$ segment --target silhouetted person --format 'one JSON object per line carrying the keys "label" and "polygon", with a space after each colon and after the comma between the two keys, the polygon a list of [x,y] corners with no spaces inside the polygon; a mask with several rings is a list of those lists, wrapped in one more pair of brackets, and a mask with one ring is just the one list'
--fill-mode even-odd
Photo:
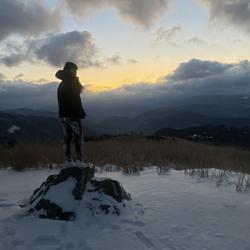
{"label": "silhouetted person", "polygon": [[77,65],[71,62],[66,62],[63,70],[57,71],[55,76],[59,79],[62,80],[57,90],[57,94],[59,110],[59,116],[61,119],[63,125],[64,137],[64,144],[65,164],[68,165],[72,163],[71,152],[71,142],[74,136],[74,142],[77,155],[77,164],[83,164],[83,154],[82,150],[83,138],[83,132],[82,121],[86,116],[81,100],[80,95],[83,88],[77,76]]}

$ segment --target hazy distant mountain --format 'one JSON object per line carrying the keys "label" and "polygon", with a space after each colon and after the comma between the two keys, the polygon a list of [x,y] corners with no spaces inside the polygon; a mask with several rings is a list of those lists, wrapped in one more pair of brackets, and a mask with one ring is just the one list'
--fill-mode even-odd
{"label": "hazy distant mountain", "polygon": [[235,117],[250,117],[250,96],[246,94],[246,95],[223,96],[195,96],[191,98],[185,100],[178,105],[181,109],[190,112],[197,113],[205,115],[220,117],[228,117],[226,118]]}
{"label": "hazy distant mountain", "polygon": [[[215,95],[177,96],[168,96],[166,93],[166,98],[154,98],[145,100],[141,98],[138,100],[134,99],[130,101],[126,101],[126,98],[117,98],[114,100],[110,98],[111,100],[103,98],[93,100],[91,99],[84,99],[83,102],[87,115],[86,123],[90,123],[91,127],[95,123],[100,123],[112,117],[126,117],[133,118],[138,115],[145,113],[151,110],[158,110],[167,108],[170,110],[178,110],[178,112],[201,114],[207,116],[230,118],[241,117],[250,117],[250,93],[246,93],[245,95]],[[50,116],[57,115],[57,105],[49,105],[31,110],[31,107],[19,108],[13,110],[7,111],[12,113],[29,115]],[[6,112],[5,109],[1,111]]]}
{"label": "hazy distant mountain", "polygon": [[236,127],[250,126],[250,118],[235,118],[228,118],[204,115],[200,114],[192,113],[188,113],[180,109],[160,108],[162,109],[153,110],[145,112],[132,118],[126,117],[114,117],[107,119],[102,122],[95,125],[93,128],[101,133],[111,134],[128,133],[133,132],[137,133],[152,134],[156,131],[162,128],[168,128],[179,129],[191,127],[195,127],[209,125],[224,125]]}
{"label": "hazy distant mountain", "polygon": [[[84,124],[87,130],[87,134],[92,134],[99,135],[106,134],[137,133],[153,134],[156,131],[163,128],[169,128],[178,129],[209,125],[223,125],[237,127],[250,126],[250,95],[245,95],[223,96],[210,95],[187,97],[183,98],[179,96],[175,98],[168,98],[145,103],[140,102],[136,103],[123,103],[117,99],[117,103],[111,102],[106,103],[100,100],[96,103],[90,102],[84,104],[87,115]],[[56,109],[42,110],[34,110],[26,108],[19,108],[21,109],[8,110],[8,113],[15,115],[48,117],[57,119],[58,115]],[[92,130],[91,132],[88,128]]]}
{"label": "hazy distant mountain", "polygon": [[148,110],[150,110],[150,106],[148,105],[144,105],[133,103],[120,102],[116,103],[110,103],[107,99],[107,102],[93,103],[84,103],[85,110],[87,114],[87,120],[96,123],[98,123],[110,118],[115,117],[129,117],[131,118],[139,114]]}
{"label": "hazy distant mountain", "polygon": [[[0,112],[0,142],[5,142],[9,140],[39,140],[58,139],[62,139],[63,134],[62,131],[62,127],[58,118],[52,117],[46,117],[34,115],[26,115],[12,114]],[[84,128],[85,136],[94,136],[95,134],[92,130],[85,126]]]}
{"label": "hazy distant mountain", "polygon": [[149,113],[153,110],[157,110],[168,109],[168,115],[172,109],[172,114],[176,113],[175,111],[187,113],[191,113],[221,118],[250,117],[250,93],[245,95],[216,95],[184,96],[178,96],[172,97],[167,95],[165,99],[152,98],[152,100],[143,100],[143,97],[139,100],[134,100],[129,103],[123,100],[116,100],[116,102],[112,102],[108,100],[96,103],[90,102],[85,102],[85,106],[88,116],[93,122],[100,123],[112,117],[126,117],[133,118],[138,115],[140,120],[141,114]]}
{"label": "hazy distant mountain", "polygon": [[40,110],[36,110],[25,108],[21,108],[19,109],[14,109],[6,110],[3,112],[10,114],[15,114],[28,116],[32,116],[49,117],[57,117],[57,113],[52,111]]}
{"label": "hazy distant mountain", "polygon": [[189,128],[176,130],[176,129],[165,128],[160,130],[155,133],[155,135],[162,136],[168,136],[186,139],[198,142],[203,142],[215,144],[219,144],[236,145],[246,147],[250,147],[250,127],[237,128],[223,125],[217,126],[206,126]]}

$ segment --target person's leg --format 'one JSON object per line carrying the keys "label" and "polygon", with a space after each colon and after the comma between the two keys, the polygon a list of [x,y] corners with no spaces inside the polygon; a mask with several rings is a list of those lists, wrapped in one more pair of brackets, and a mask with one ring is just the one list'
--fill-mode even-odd
{"label": "person's leg", "polygon": [[73,130],[75,142],[75,148],[77,156],[77,160],[79,161],[83,161],[83,154],[82,150],[83,138],[83,132],[82,123],[82,119],[75,119],[73,124]]}
{"label": "person's leg", "polygon": [[73,135],[71,127],[68,120],[66,119],[64,119],[62,123],[63,123],[64,139],[64,154],[65,162],[70,162],[71,160],[71,143]]}

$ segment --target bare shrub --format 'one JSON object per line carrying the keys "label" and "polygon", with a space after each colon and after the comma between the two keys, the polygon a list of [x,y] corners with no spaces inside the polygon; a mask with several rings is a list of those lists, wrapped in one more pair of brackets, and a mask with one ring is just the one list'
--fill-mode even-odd
{"label": "bare shrub", "polygon": [[244,186],[245,182],[245,174],[243,173],[238,173],[237,176],[236,187],[236,191],[239,192],[243,192],[244,190],[245,184]]}
{"label": "bare shrub", "polygon": [[125,175],[135,175],[139,176],[141,171],[144,169],[140,168],[139,168],[135,166],[131,166],[127,167],[123,167],[122,169],[122,173]]}
{"label": "bare shrub", "polygon": [[170,173],[170,168],[169,167],[159,166],[157,168],[157,174],[160,175],[169,175]]}

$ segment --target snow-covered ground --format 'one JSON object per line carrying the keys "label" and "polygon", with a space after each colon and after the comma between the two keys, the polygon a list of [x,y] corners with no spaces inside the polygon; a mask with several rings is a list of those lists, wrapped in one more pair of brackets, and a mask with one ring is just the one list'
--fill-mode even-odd
{"label": "snow-covered ground", "polygon": [[97,174],[101,176],[110,177],[121,182],[125,188],[131,193],[133,201],[121,216],[113,215],[101,215],[91,216],[88,211],[84,208],[84,204],[79,205],[77,220],[68,222],[37,218],[35,215],[23,216],[22,211],[17,205],[18,201],[29,196],[37,186],[49,175],[59,171],[57,170],[32,170],[21,172],[17,172],[10,170],[0,170],[0,250],[7,250],[11,249],[20,250],[35,249],[48,250],[97,250],[101,249],[116,250],[142,250],[146,249],[177,250],[203,250],[207,249],[230,250],[245,250],[250,249],[250,192],[237,193],[233,184],[222,185],[217,188],[214,181],[185,175],[183,171],[171,170],[169,175],[158,175],[155,168],[145,170],[138,176],[127,176],[119,172],[105,172]]}

